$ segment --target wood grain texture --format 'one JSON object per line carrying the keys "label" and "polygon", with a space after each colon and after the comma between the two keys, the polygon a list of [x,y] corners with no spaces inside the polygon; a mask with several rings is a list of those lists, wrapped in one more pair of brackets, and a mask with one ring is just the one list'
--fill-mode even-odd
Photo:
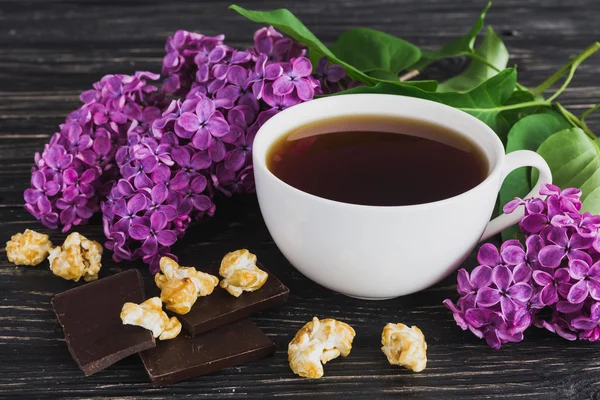
{"label": "wood grain texture", "polygon": [[[382,302],[368,302],[350,299],[317,286],[292,268],[272,242],[253,198],[231,200],[221,199],[216,217],[193,227],[173,249],[184,262],[199,266],[217,262],[225,252],[246,246],[292,290],[288,303],[279,309],[257,314],[253,319],[278,346],[274,357],[161,389],[152,389],[139,359],[133,356],[91,377],[85,379],[70,356],[49,302],[52,296],[76,285],[54,277],[46,267],[14,267],[0,254],[0,397],[41,398],[137,398],[141,399],[180,398],[233,398],[260,399],[268,397],[311,398],[514,398],[599,398],[600,345],[586,342],[569,342],[536,328],[528,330],[524,343],[507,345],[499,351],[491,350],[481,341],[459,329],[441,302],[456,295],[454,274],[436,286],[414,295]],[[0,2],[0,242],[5,243],[13,233],[29,227],[50,234],[54,242],[61,242],[65,235],[42,228],[22,207],[22,192],[27,185],[34,152],[40,150],[68,112],[78,106],[78,94],[107,73],[130,73],[138,68],[159,71],[165,38],[179,28],[210,34],[225,33],[230,45],[247,46],[257,26],[226,9],[229,2],[214,0],[176,1],[52,1],[16,0]],[[485,2],[472,0],[329,0],[278,1],[239,0],[243,7],[267,9],[289,7],[325,42],[331,42],[344,30],[359,25],[384,30],[430,49],[466,31]],[[536,85],[578,51],[600,37],[600,4],[595,0],[497,0],[487,20],[504,38],[524,85]],[[287,368],[287,344],[296,331],[314,315],[341,319],[356,328],[357,336],[350,357],[327,364],[325,377],[315,382],[298,378]],[[387,321],[417,324],[428,340],[428,368],[420,375],[388,365],[380,348],[380,333]],[[595,56],[580,68],[570,88],[561,97],[561,101],[577,114],[600,101],[600,58]],[[432,71],[431,76],[455,73],[465,66],[463,60],[449,60]],[[101,276],[111,275],[124,267],[144,267],[136,263],[117,265],[106,254]],[[103,240],[99,217],[79,232],[96,240]],[[600,118],[592,117],[589,125],[600,132]],[[472,256],[464,265],[471,268],[475,262]]]}

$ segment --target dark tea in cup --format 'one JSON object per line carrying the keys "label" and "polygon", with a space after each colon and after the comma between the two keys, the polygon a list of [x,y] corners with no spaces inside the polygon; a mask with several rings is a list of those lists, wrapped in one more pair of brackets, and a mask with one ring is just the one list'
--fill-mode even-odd
{"label": "dark tea in cup", "polygon": [[431,122],[406,118],[368,115],[358,116],[325,119],[305,125],[284,135],[271,146],[267,154],[267,167],[278,178],[297,189],[326,199],[353,204],[379,206],[401,206],[433,202],[455,196],[474,188],[487,177],[489,168],[487,158],[479,146],[456,131]]}

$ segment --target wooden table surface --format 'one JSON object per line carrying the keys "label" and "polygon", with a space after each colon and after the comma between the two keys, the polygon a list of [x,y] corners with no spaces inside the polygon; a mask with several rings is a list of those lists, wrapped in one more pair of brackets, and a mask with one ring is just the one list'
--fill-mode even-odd
{"label": "wooden table surface", "polygon": [[[469,333],[461,331],[441,302],[448,297],[457,298],[455,273],[436,286],[413,295],[388,301],[372,302],[351,299],[324,289],[305,278],[287,262],[270,238],[253,197],[220,202],[216,217],[189,229],[185,239],[173,248],[185,263],[200,265],[217,262],[226,251],[248,246],[292,291],[286,306],[255,315],[253,319],[278,346],[274,357],[160,389],[152,389],[138,356],[131,357],[87,379],[69,356],[63,335],[49,304],[52,296],[76,285],[53,276],[47,267],[15,267],[0,254],[0,397],[53,398],[131,397],[145,399],[176,396],[194,398],[242,397],[252,399],[280,396],[300,398],[485,398],[600,398],[600,344],[582,341],[570,342],[534,327],[529,330],[523,343],[506,345],[496,352]],[[54,241],[60,243],[66,235],[46,229],[24,210],[22,193],[29,181],[34,151],[39,151],[69,111],[79,106],[78,94],[107,73],[130,73],[137,69],[159,71],[165,38],[179,28],[210,34],[225,33],[230,46],[248,46],[256,26],[227,9],[228,1],[209,0],[181,1],[47,1],[0,1],[0,242],[5,243],[13,233],[29,228],[49,233]],[[484,3],[478,0],[335,0],[261,1],[241,0],[239,4],[248,8],[291,8],[324,42],[330,42],[345,29],[360,26],[382,29],[430,49],[468,30]],[[535,85],[556,70],[566,59],[600,37],[600,3],[596,0],[497,0],[487,20],[503,36],[524,85]],[[351,324],[357,332],[351,356],[327,363],[323,379],[311,381],[293,375],[287,365],[287,344],[299,328],[313,316],[338,318]],[[380,348],[381,330],[388,321],[419,325],[428,341],[428,368],[419,375],[388,364]],[[594,57],[579,69],[575,80],[560,100],[577,114],[600,101],[600,57]],[[116,265],[106,253],[101,277],[129,267],[145,267],[135,263]],[[104,241],[99,218],[78,231],[94,239]],[[459,70],[464,63],[454,60],[441,65],[440,75]],[[592,128],[600,129],[599,119],[591,119]],[[464,262],[468,268],[475,264],[473,259]]]}

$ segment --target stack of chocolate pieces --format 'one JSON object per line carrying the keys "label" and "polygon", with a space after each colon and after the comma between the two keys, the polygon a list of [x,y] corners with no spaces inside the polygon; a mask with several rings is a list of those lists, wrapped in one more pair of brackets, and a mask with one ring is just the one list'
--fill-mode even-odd
{"label": "stack of chocolate pieces", "polygon": [[[254,292],[246,292],[236,298],[220,287],[215,288],[212,294],[198,299],[188,314],[183,315],[173,314],[180,320],[185,331],[174,339],[156,342],[150,331],[134,326],[121,324],[120,313],[123,303],[132,302],[137,304],[160,293],[154,283],[146,285],[146,297],[142,276],[137,270],[130,270],[70,290],[55,296],[52,303],[59,322],[63,328],[69,352],[87,377],[132,354],[139,353],[153,385],[162,386],[256,360],[275,353],[274,343],[247,317],[251,314],[281,305],[287,300],[289,289],[271,273],[263,287]],[[205,272],[218,276],[218,266]]]}

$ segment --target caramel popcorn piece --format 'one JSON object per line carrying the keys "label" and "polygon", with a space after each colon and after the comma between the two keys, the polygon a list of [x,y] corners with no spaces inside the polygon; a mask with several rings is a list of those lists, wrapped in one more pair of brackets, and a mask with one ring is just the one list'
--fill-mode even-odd
{"label": "caramel popcorn piece", "polygon": [[48,257],[49,252],[53,247],[48,235],[39,233],[32,230],[26,229],[24,233],[16,233],[6,244],[6,249],[8,260],[17,265],[24,265],[33,266],[37,265],[43,261]]}
{"label": "caramel popcorn piece", "polygon": [[79,281],[82,277],[87,282],[96,280],[101,267],[101,258],[103,249],[99,242],[87,239],[75,231],[67,236],[62,246],[59,246],[51,250],[49,256],[50,268],[54,274],[68,280]]}
{"label": "caramel popcorn piece", "polygon": [[295,374],[303,377],[316,379],[323,376],[323,364],[340,356],[346,357],[350,353],[352,346],[352,342],[355,336],[355,332],[353,328],[347,324],[333,319],[326,319],[320,320],[315,316],[313,320],[305,324],[296,334],[294,338],[290,343],[288,349],[288,358],[290,367]]}
{"label": "caramel popcorn piece", "polygon": [[219,279],[212,275],[198,271],[192,267],[182,267],[175,261],[168,257],[162,257],[160,261],[160,268],[162,272],[155,275],[155,282],[158,288],[161,289],[161,300],[166,304],[166,308],[181,315],[188,313],[196,301],[198,297],[211,294],[218,283]]}
{"label": "caramel popcorn piece", "polygon": [[226,254],[223,259],[218,273],[225,278],[221,281],[220,286],[225,289],[233,296],[238,297],[245,291],[251,292],[260,289],[264,284],[268,278],[268,273],[260,269],[256,265],[257,257],[246,249],[242,249]]}
{"label": "caramel popcorn piece", "polygon": [[160,340],[166,340],[175,338],[181,331],[181,324],[176,317],[169,318],[166,313],[162,310],[162,303],[159,297],[153,297],[138,305],[134,303],[128,302],[123,305],[120,316],[123,323],[142,327],[151,331],[154,337]]}
{"label": "caramel popcorn piece", "polygon": [[427,361],[426,355],[427,345],[423,334],[419,328],[415,326],[409,327],[400,323],[396,324],[388,323],[384,328],[382,334],[382,350],[387,357],[390,364],[403,366],[415,372],[419,372],[425,369]]}
{"label": "caramel popcorn piece", "polygon": [[164,331],[159,335],[159,340],[169,340],[174,338],[178,336],[182,329],[182,325],[179,320],[175,317],[171,317],[168,322],[166,326]]}

